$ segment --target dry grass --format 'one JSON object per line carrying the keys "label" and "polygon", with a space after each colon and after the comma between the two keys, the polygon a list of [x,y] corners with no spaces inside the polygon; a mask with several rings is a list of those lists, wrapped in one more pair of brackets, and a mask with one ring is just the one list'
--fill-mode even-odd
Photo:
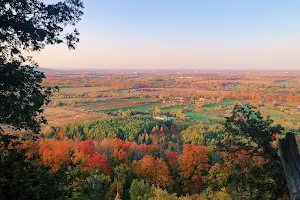
{"label": "dry grass", "polygon": [[58,126],[68,124],[77,123],[85,121],[95,120],[100,119],[106,116],[106,114],[101,113],[97,113],[91,112],[89,113],[82,110],[73,110],[57,107],[46,107],[44,112],[44,116],[46,117],[48,121],[48,125],[45,126]]}

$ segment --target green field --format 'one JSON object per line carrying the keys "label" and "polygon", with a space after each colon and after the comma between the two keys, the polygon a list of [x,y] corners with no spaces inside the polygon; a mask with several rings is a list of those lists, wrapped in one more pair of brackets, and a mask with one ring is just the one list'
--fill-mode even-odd
{"label": "green field", "polygon": [[280,115],[285,115],[285,114],[277,110],[265,110],[271,114],[271,116],[276,117],[280,117]]}
{"label": "green field", "polygon": [[187,113],[183,113],[191,120],[205,121],[207,120],[212,121],[216,121],[219,119],[205,114],[203,113],[197,113],[189,112]]}
{"label": "green field", "polygon": [[146,104],[134,106],[120,108],[116,108],[103,110],[98,110],[96,111],[100,112],[108,113],[121,110],[122,111],[132,110],[135,111],[151,111],[156,107],[161,105],[162,104],[154,103],[152,104]]}
{"label": "green field", "polygon": [[[149,113],[153,113],[152,112],[155,108],[156,107],[160,107],[161,109],[161,112],[169,112],[173,110],[182,109],[187,106],[190,108],[195,106],[193,104],[189,104],[173,105],[167,106],[169,107],[162,108],[161,107],[167,105],[156,103],[152,104],[147,104],[135,106],[121,108],[117,108],[104,110],[98,110],[98,112],[109,113],[120,110],[123,111],[131,110],[136,111],[149,111]],[[209,116],[206,112],[202,113],[186,112],[188,113],[184,113],[187,117],[188,119],[192,120],[207,121],[207,120],[211,121],[215,121],[219,119],[220,118]]]}
{"label": "green field", "polygon": [[[167,107],[163,108],[161,108],[161,111],[164,112],[169,112],[173,110],[182,109],[188,105],[186,104],[183,104],[179,105],[171,105]],[[189,106],[194,106],[190,104]]]}
{"label": "green field", "polygon": [[[120,110],[125,111],[129,110],[140,111],[147,111],[151,112],[156,108],[154,107],[159,107],[161,110],[161,112],[169,112],[173,110],[182,109],[188,105],[189,108],[193,107],[195,105],[189,104],[171,105],[167,105],[159,103],[149,103],[151,104],[146,104],[134,106],[127,107],[121,108],[117,108],[102,110],[102,112],[108,113]],[[135,99],[131,101],[132,102],[137,101],[141,101],[150,100],[152,99]],[[124,102],[119,102],[121,103],[113,103],[108,105],[121,105],[126,103]],[[130,102],[128,101],[125,102]]]}

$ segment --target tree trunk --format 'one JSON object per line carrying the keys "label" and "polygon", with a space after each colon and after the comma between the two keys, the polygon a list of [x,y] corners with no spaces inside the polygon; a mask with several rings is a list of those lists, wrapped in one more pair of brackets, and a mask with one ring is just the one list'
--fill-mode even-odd
{"label": "tree trunk", "polygon": [[286,137],[285,138],[280,140],[279,142],[279,146],[280,154],[285,172],[290,196],[290,200],[300,200],[300,158],[298,149],[295,136],[294,134],[289,132],[290,133],[286,133]]}

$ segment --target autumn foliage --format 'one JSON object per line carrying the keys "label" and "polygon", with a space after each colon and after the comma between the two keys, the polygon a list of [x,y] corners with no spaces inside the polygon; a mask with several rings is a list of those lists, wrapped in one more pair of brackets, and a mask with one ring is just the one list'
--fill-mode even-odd
{"label": "autumn foliage", "polygon": [[22,146],[27,149],[26,155],[28,160],[34,157],[40,158],[35,162],[38,164],[42,164],[50,168],[51,172],[55,172],[62,168],[67,166],[73,164],[77,165],[82,172],[91,172],[96,166],[104,172],[104,173],[109,174],[110,170],[110,165],[109,167],[107,156],[103,154],[97,152],[93,141],[89,140],[78,143],[70,140],[45,139],[40,141],[34,142],[30,141],[26,141]]}
{"label": "autumn foliage", "polygon": [[92,140],[88,140],[82,142],[77,145],[74,151],[74,158],[72,159],[73,163],[78,164],[79,164],[80,169],[85,172],[90,172],[96,167],[100,168],[104,173],[109,174],[110,170],[110,166],[107,162],[108,160],[106,155],[101,154],[97,152],[93,141]]}
{"label": "autumn foliage", "polygon": [[50,167],[53,172],[57,171],[58,170],[64,165],[69,165],[71,162],[71,155],[72,151],[75,147],[75,146],[74,142],[70,141],[60,141],[52,139],[48,139],[41,142],[40,145],[39,153],[41,157],[41,162],[46,166]]}
{"label": "autumn foliage", "polygon": [[143,159],[137,162],[133,162],[133,168],[136,175],[143,177],[146,182],[149,183],[163,187],[168,186],[172,181],[171,177],[168,174],[168,168],[166,164],[161,158],[155,159],[153,159],[151,155],[146,155]]}
{"label": "autumn foliage", "polygon": [[194,193],[199,193],[201,190],[203,185],[203,181],[205,173],[207,172],[209,168],[209,163],[208,165],[209,160],[208,153],[206,149],[206,147],[200,146],[195,146],[187,144],[188,145],[185,145],[183,150],[183,154],[179,156],[178,160],[180,167],[179,166],[180,173],[179,171],[180,179],[184,186],[184,191]]}

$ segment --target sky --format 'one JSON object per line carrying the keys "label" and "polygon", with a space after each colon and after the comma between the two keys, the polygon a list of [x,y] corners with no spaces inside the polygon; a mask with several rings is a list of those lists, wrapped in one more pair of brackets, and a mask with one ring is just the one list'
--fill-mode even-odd
{"label": "sky", "polygon": [[[239,70],[256,69],[269,70],[273,69],[280,70],[300,70],[300,0],[294,0],[83,0],[85,6],[83,18],[76,26],[80,33],[80,42],[74,51],[70,51],[66,46],[62,45],[47,47],[40,52],[32,54],[41,67],[62,69],[67,68],[129,69],[198,69]],[[45,3],[53,3],[58,1],[52,0],[44,0]]]}

